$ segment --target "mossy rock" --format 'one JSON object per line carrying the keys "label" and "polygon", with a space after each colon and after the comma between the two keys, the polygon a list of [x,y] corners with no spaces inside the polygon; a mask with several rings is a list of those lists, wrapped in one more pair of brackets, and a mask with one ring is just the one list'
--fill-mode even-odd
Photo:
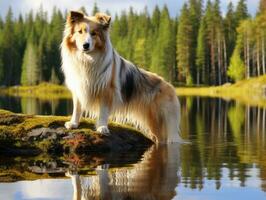
{"label": "mossy rock", "polygon": [[128,126],[121,126],[114,123],[109,124],[109,128],[111,133],[110,136],[104,136],[95,131],[94,126],[94,121],[86,119],[82,120],[79,128],[74,130],[68,130],[64,127],[64,123],[69,120],[69,117],[55,116],[45,116],[31,115],[17,114],[4,110],[0,110],[0,155],[15,156],[35,156],[41,154],[46,154],[55,156],[68,155],[66,154],[88,155],[94,152],[100,153],[113,152],[121,152],[135,150],[139,148],[146,148],[152,145],[152,141],[148,139],[138,131]]}

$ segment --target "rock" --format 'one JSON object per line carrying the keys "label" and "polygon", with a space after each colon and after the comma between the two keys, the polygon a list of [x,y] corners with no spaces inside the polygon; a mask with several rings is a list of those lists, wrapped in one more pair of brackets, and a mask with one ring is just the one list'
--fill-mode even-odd
{"label": "rock", "polygon": [[69,120],[69,117],[51,116],[40,116],[17,114],[4,110],[0,110],[0,156],[11,156],[35,156],[41,154],[45,154],[54,156],[69,155],[75,154],[78,155],[89,155],[97,152],[97,153],[134,151],[139,148],[147,148],[153,144],[152,141],[147,138],[139,132],[128,126],[122,126],[112,123],[109,125],[110,132],[110,136],[105,136],[98,133],[94,130],[94,121],[86,119],[87,120],[82,120],[79,128],[74,130],[68,130],[64,127],[64,123]]}

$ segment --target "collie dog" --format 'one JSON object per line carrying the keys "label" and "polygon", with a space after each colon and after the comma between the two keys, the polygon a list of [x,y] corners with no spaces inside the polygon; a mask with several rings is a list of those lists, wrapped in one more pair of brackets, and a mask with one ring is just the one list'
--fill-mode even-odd
{"label": "collie dog", "polygon": [[80,119],[84,112],[88,113],[90,117],[97,117],[96,129],[100,134],[109,135],[108,122],[109,116],[112,116],[114,120],[126,123],[131,123],[142,130],[148,137],[157,143],[164,143],[181,142],[182,140],[179,134],[180,112],[180,105],[174,88],[160,77],[153,73],[140,69],[130,62],[120,56],[113,48],[110,40],[109,31],[111,17],[103,13],[98,13],[94,16],[85,16],[82,12],[71,11],[68,16],[65,27],[63,39],[61,45],[62,67],[65,77],[65,83],[72,93],[73,99],[73,114],[71,120],[64,125],[68,129],[78,128]]}

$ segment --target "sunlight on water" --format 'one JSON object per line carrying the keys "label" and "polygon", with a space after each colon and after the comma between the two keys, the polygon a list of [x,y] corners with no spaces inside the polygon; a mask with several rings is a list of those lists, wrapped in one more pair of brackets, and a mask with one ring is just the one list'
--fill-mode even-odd
{"label": "sunlight on water", "polygon": [[[79,158],[83,162],[66,163],[50,158],[8,158],[0,158],[0,199],[127,199],[189,199],[193,200],[220,199],[266,199],[266,126],[266,108],[258,108],[240,104],[233,101],[226,101],[220,99],[181,97],[182,113],[182,136],[191,140],[191,145],[175,145],[152,147],[144,152],[136,153],[129,153],[121,156],[113,155],[108,157],[91,156],[85,159]],[[69,115],[71,111],[71,101],[65,100],[45,102],[34,99],[27,100],[13,99],[6,99],[2,97],[0,103],[2,107],[13,111],[37,114],[46,114]],[[6,102],[13,102],[12,106]],[[29,179],[34,181],[23,181]],[[9,181],[24,180],[16,182]]]}

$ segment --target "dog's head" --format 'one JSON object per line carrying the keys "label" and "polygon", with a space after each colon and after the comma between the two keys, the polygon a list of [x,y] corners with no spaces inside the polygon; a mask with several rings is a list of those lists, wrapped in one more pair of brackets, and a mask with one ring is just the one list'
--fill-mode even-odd
{"label": "dog's head", "polygon": [[88,54],[96,50],[101,50],[105,49],[105,43],[109,28],[111,20],[111,17],[106,14],[102,13],[98,13],[94,16],[85,16],[82,12],[72,11],[68,15],[66,24],[67,36],[67,41],[69,46],[76,49],[76,50],[81,51]]}

